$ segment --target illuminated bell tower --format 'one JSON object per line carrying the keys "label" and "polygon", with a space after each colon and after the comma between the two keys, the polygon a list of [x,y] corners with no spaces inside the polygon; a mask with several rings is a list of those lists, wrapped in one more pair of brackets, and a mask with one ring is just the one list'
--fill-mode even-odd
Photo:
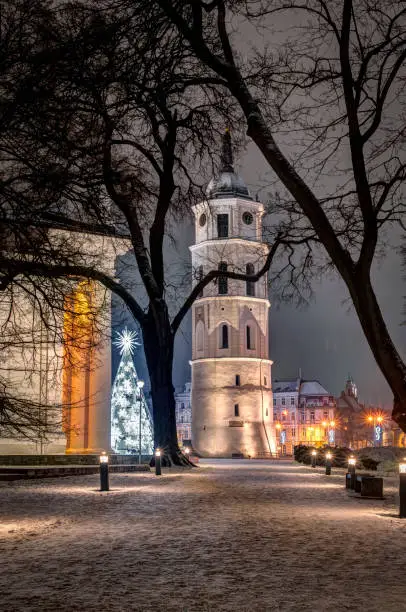
{"label": "illuminated bell tower", "polygon": [[[271,364],[269,357],[269,329],[268,320],[269,308],[267,276],[265,275],[255,283],[219,277],[216,281],[206,286],[192,307],[192,440],[195,450],[203,456],[230,457],[234,454],[249,456],[265,456],[276,449],[273,425],[273,405],[271,383]],[[217,176],[208,184],[206,200],[194,206],[196,242],[191,248],[194,284],[212,269],[253,274],[263,266],[270,247],[262,242],[262,228],[263,204],[253,200],[244,182],[234,171],[230,133],[226,131],[223,140],[221,167]]]}

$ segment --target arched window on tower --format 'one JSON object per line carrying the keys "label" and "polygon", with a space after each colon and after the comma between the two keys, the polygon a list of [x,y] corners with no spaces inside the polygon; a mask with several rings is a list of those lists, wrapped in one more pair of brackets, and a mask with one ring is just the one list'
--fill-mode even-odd
{"label": "arched window on tower", "polygon": [[202,321],[198,321],[197,325],[196,326],[196,349],[199,353],[200,352],[204,350],[204,325]]}
{"label": "arched window on tower", "polygon": [[[221,295],[226,295],[228,292],[228,279],[227,277],[219,276],[218,279],[218,293]],[[226,272],[227,272],[227,263],[225,262],[220,262],[218,267],[219,271]]]}
{"label": "arched window on tower", "polygon": [[[246,295],[249,296],[255,296],[255,282],[246,280]],[[255,273],[255,269],[253,264],[252,263],[248,263],[247,265],[246,263],[246,274],[248,275],[252,275]]]}
{"label": "arched window on tower", "polygon": [[220,348],[224,349],[229,347],[228,327],[225,323],[221,325]]}
{"label": "arched window on tower", "polygon": [[250,325],[246,325],[246,348],[250,350],[255,348],[254,345],[254,333],[253,329]]}

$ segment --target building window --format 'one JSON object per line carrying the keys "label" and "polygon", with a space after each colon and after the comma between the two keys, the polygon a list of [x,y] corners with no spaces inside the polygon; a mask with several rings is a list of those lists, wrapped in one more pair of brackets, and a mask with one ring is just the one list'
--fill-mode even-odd
{"label": "building window", "polygon": [[266,416],[268,416],[268,406],[266,409]]}
{"label": "building window", "polygon": [[252,331],[250,326],[248,324],[246,327],[246,343],[247,349],[251,350],[252,349],[254,348],[253,344]]}
{"label": "building window", "polygon": [[276,399],[274,396],[273,400],[273,404],[275,407],[276,403]]}
{"label": "building window", "polygon": [[273,415],[273,420],[276,421],[277,421],[277,413],[274,412]]}
{"label": "building window", "polygon": [[328,412],[329,411],[324,411],[323,414],[323,419],[328,420],[329,417]]}
{"label": "building window", "polygon": [[314,423],[315,421],[315,413],[316,412],[312,411],[310,413],[310,422]]}
{"label": "building window", "polygon": [[295,412],[292,412],[291,415],[291,420],[294,421],[295,421]]}
{"label": "building window", "polygon": [[[246,295],[249,296],[255,296],[255,282],[246,280]],[[248,263],[247,265],[246,263],[246,274],[249,275],[253,275],[255,272],[254,266],[252,263]]]}
{"label": "building window", "polygon": [[221,339],[220,348],[221,348],[225,349],[229,347],[228,330],[228,326],[225,324],[224,323],[221,327]]}
{"label": "building window", "polygon": [[239,404],[235,404],[234,407],[234,415],[235,417],[239,417],[240,416],[239,413]]}
{"label": "building window", "polygon": [[235,384],[236,386],[240,386],[240,375],[236,375],[235,380]]}
{"label": "building window", "polygon": [[228,237],[229,231],[229,218],[228,214],[218,214],[217,217],[217,224],[218,236],[219,238],[223,238]]}
{"label": "building window", "polygon": [[291,405],[295,405],[295,398],[293,397],[291,397],[290,400]]}
{"label": "building window", "polygon": [[[218,293],[221,295],[226,295],[228,292],[228,278],[223,276],[219,276],[218,279]],[[226,272],[227,272],[227,263],[225,262],[220,262],[218,267],[219,271]]]}
{"label": "building window", "polygon": [[267,386],[267,379],[264,375],[264,386]]}
{"label": "building window", "polygon": [[296,432],[295,428],[292,428],[291,431],[291,436],[294,438],[296,436]]}
{"label": "building window", "polygon": [[286,399],[284,396],[281,400],[281,403],[284,407],[286,403]]}

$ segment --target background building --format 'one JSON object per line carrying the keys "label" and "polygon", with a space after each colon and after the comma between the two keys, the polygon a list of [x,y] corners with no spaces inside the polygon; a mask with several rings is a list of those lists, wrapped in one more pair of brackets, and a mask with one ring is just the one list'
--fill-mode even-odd
{"label": "background building", "polygon": [[277,437],[277,447],[280,455],[289,455],[293,453],[293,446],[297,444],[313,445],[335,444],[336,428],[335,402],[333,396],[316,380],[306,381],[299,377],[295,379],[273,381],[273,416]]}

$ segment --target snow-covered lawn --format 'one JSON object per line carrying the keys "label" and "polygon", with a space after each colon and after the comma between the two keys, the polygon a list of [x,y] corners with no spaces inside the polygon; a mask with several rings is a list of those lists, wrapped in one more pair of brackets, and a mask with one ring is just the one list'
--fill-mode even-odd
{"label": "snow-covered lawn", "polygon": [[397,482],[396,478],[384,480],[385,501],[350,499],[345,489],[342,471],[327,478],[320,467],[316,470],[286,461],[201,461],[198,470],[164,470],[161,479],[153,473],[113,474],[110,479],[112,491],[100,494],[98,476],[93,475],[0,484],[1,517],[0,530],[1,569],[0,574],[0,611],[56,611],[141,612],[186,611],[323,611],[361,610],[367,612],[400,612],[406,609],[406,521],[398,518]]}

